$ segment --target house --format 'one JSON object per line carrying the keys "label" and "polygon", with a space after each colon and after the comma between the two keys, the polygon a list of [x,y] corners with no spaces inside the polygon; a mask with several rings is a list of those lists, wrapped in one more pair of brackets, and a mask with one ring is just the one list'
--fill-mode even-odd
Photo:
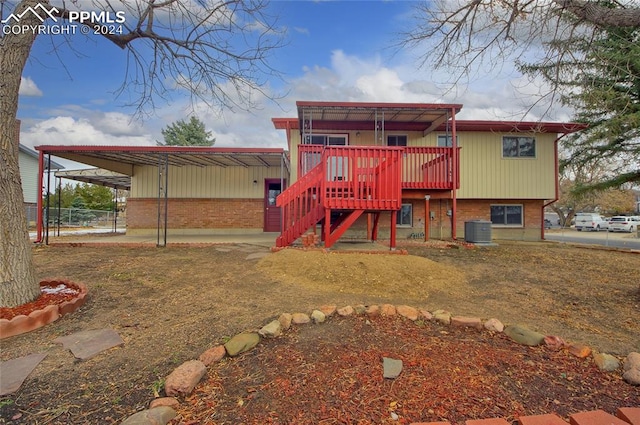
{"label": "house", "polygon": [[540,240],[543,234],[543,208],[558,199],[558,169],[557,142],[561,136],[585,128],[578,124],[531,122],[469,121],[455,120],[462,104],[412,104],[325,102],[301,102],[297,103],[298,118],[273,118],[274,128],[286,131],[292,167],[289,186],[277,200],[283,215],[283,232],[276,242],[280,246],[289,245],[310,228],[320,225],[325,246],[330,246],[342,237],[375,239],[382,233],[395,246],[396,238],[464,238],[464,223],[476,220],[491,221],[492,237],[501,239]]}
{"label": "house", "polygon": [[[560,137],[584,127],[578,124],[456,120],[462,104],[440,104],[317,102],[298,101],[296,118],[272,118],[275,128],[285,132],[289,150],[275,149],[153,146],[143,147],[105,146],[42,146],[37,148],[41,156],[50,154],[117,173],[130,179],[130,196],[127,203],[127,234],[157,234],[159,241],[168,234],[201,234],[263,232],[281,232],[275,244],[282,246],[290,245],[306,232],[319,228],[325,244],[328,248],[341,238],[389,238],[393,248],[397,238],[464,238],[464,223],[474,220],[491,221],[492,237],[501,239],[540,240],[543,234],[543,208],[557,199],[557,143]],[[92,182],[100,183],[100,175],[96,174]]]}
{"label": "house", "polygon": [[[37,216],[37,203],[45,188],[39,180],[39,154],[35,151],[19,143],[18,146],[18,156],[21,181],[25,208],[28,223],[35,223]],[[54,161],[44,163],[44,170],[59,170],[64,168],[63,166]],[[18,136],[20,133],[20,122],[18,119],[16,122]]]}

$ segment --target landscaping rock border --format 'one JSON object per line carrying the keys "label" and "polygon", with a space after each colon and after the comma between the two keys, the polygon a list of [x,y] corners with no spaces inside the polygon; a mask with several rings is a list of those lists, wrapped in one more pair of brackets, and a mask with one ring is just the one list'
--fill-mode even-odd
{"label": "landscaping rock border", "polygon": [[[281,314],[278,319],[271,321],[256,332],[243,332],[233,337],[225,344],[218,345],[204,352],[198,360],[190,360],[179,366],[165,381],[171,383],[171,388],[181,388],[177,391],[164,389],[166,394],[188,396],[205,375],[200,367],[193,367],[194,362],[205,367],[220,361],[225,357],[235,357],[254,348],[264,338],[276,338],[293,325],[300,326],[325,323],[333,314],[343,317],[362,315],[369,317],[380,316],[400,316],[412,322],[421,321],[435,321],[443,325],[473,329],[477,331],[503,332],[515,343],[531,346],[542,345],[554,350],[564,349],[578,358],[591,357],[599,369],[606,372],[613,372],[621,367],[620,361],[610,354],[593,352],[590,347],[576,343],[569,343],[557,336],[540,334],[520,325],[505,326],[496,317],[485,320],[476,317],[454,316],[451,312],[444,310],[429,311],[404,305],[381,304],[383,305],[350,305],[339,308],[335,305],[323,305],[313,310],[310,314],[298,312]],[[165,425],[177,414],[172,406],[178,406],[181,402],[175,397],[168,396],[152,400],[148,409],[136,413],[123,421],[121,425]],[[623,362],[624,378],[630,385],[640,385],[640,353],[631,352]],[[166,417],[166,421],[159,420]]]}

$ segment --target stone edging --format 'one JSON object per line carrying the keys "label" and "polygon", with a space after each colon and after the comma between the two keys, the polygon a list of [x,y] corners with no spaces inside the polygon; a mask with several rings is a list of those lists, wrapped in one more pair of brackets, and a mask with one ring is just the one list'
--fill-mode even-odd
{"label": "stone edging", "polygon": [[[293,325],[302,325],[310,323],[320,324],[335,314],[344,317],[357,315],[376,316],[401,316],[414,322],[418,320],[434,321],[445,325],[504,333],[517,343],[531,346],[544,345],[552,349],[564,349],[578,358],[592,357],[594,362],[601,371],[612,372],[621,368],[621,362],[612,355],[594,352],[590,347],[580,344],[567,343],[562,338],[555,336],[546,336],[518,325],[504,326],[499,320],[494,318],[484,321],[477,317],[454,316],[447,310],[437,310],[432,312],[403,305],[382,304],[367,306],[361,305],[338,308],[334,305],[324,305],[312,311],[311,315],[304,313],[282,313],[278,319],[272,321],[256,332],[244,332],[235,336],[223,345],[218,345],[202,353],[197,360],[190,360],[177,367],[165,380],[165,392],[167,396],[152,400],[148,409],[136,413],[124,420],[121,425],[165,425],[178,414],[173,409],[181,403],[176,397],[189,396],[207,372],[207,367],[227,357],[235,357],[256,347],[262,338],[276,338]],[[624,364],[624,379],[632,385],[640,385],[640,353],[629,353]]]}
{"label": "stone edging", "polygon": [[6,338],[35,330],[48,324],[67,314],[74,312],[84,304],[88,293],[88,289],[86,285],[82,283],[77,283],[66,280],[44,280],[40,282],[40,286],[54,286],[57,284],[63,284],[78,288],[79,295],[70,300],[60,304],[50,305],[42,309],[34,311],[27,316],[23,315],[18,315],[11,319],[0,319],[0,339]]}

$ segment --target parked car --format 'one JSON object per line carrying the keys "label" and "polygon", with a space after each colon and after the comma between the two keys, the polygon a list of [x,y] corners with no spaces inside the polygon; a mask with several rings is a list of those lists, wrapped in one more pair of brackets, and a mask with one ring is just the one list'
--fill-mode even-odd
{"label": "parked car", "polygon": [[609,229],[614,232],[618,231],[625,232],[634,232],[640,225],[640,217],[634,216],[615,216],[610,219],[609,223]]}
{"label": "parked car", "polygon": [[575,217],[575,229],[579,231],[586,230],[594,231],[607,230],[609,226],[608,222],[600,214],[594,213],[578,213]]}

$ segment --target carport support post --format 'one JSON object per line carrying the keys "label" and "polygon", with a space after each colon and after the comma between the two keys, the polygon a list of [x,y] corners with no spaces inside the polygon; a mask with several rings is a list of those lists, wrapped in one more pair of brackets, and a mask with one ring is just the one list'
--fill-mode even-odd
{"label": "carport support post", "polygon": [[158,172],[158,187],[157,212],[158,216],[157,233],[157,247],[165,247],[167,242],[167,221],[168,213],[167,215],[168,203],[168,192],[167,188],[168,184],[168,154],[159,155]]}
{"label": "carport support post", "polygon": [[49,234],[50,212],[50,198],[51,176],[51,154],[47,154],[47,174],[46,197],[46,221],[45,226],[46,230],[45,245],[48,245],[49,241]]}

